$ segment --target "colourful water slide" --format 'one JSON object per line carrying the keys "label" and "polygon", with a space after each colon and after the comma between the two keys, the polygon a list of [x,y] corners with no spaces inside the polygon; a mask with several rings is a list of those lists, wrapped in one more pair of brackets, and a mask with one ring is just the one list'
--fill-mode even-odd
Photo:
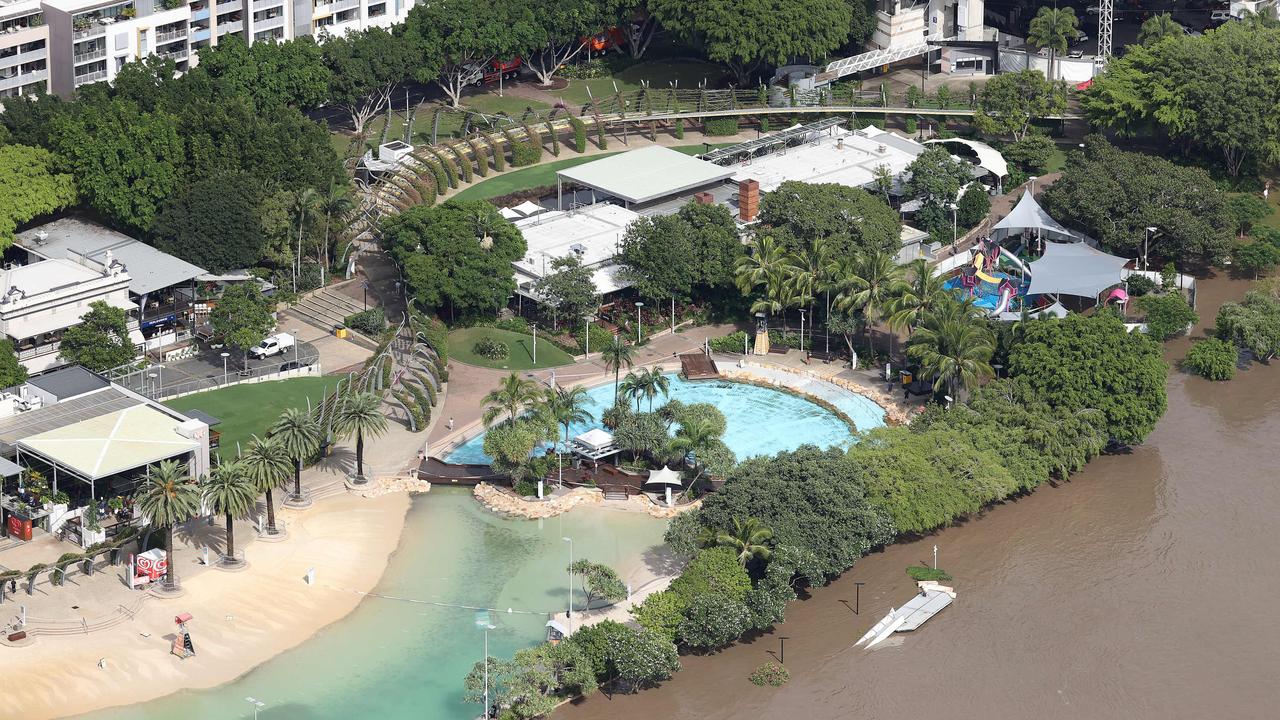
{"label": "colourful water slide", "polygon": [[984,268],[985,256],[981,253],[975,251],[973,263],[976,275],[981,281],[997,285],[1000,283],[1000,279],[985,273]]}

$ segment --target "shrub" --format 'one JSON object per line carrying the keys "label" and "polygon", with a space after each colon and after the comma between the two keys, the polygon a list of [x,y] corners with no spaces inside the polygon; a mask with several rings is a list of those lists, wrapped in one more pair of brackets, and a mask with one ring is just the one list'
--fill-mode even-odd
{"label": "shrub", "polygon": [[485,150],[485,143],[479,140],[469,139],[467,143],[475,158],[475,166],[477,174],[482,178],[487,176],[488,172],[488,163]]}
{"label": "shrub", "polygon": [[709,344],[712,351],[723,353],[738,353],[743,351],[747,335],[746,331],[737,331],[725,336],[710,339]]}
{"label": "shrub", "polygon": [[[597,353],[612,341],[613,334],[604,328],[598,325],[590,325],[590,347],[595,349]],[[588,349],[586,341],[587,335],[586,328],[576,334],[576,339],[579,351],[585,353]]]}
{"label": "shrub", "polygon": [[674,137],[677,139],[684,139],[684,123],[683,118],[677,118],[674,129]]}
{"label": "shrub", "polygon": [[560,141],[552,121],[548,120],[545,123],[551,143],[551,151],[553,156],[558,157],[560,154]]}
{"label": "shrub", "polygon": [[447,146],[452,153],[456,158],[463,183],[470,184],[473,180],[473,172],[472,163],[466,152],[454,143]]}
{"label": "shrub", "polygon": [[677,629],[681,641],[693,648],[712,649],[726,646],[734,642],[751,627],[751,613],[743,601],[715,592],[698,594],[690,602],[684,613],[684,618]]}
{"label": "shrub", "polygon": [[442,164],[436,159],[426,163],[434,178],[437,189],[439,193],[443,193],[450,187],[449,178]]}
{"label": "shrub", "polygon": [[598,119],[596,121],[597,143],[601,150],[606,150],[608,146],[604,123]]}
{"label": "shrub", "polygon": [[1176,267],[1173,261],[1168,261],[1161,270],[1162,287],[1167,290],[1176,287],[1177,279],[1177,274]]}
{"label": "shrub", "polygon": [[704,122],[704,134],[708,136],[731,136],[737,134],[738,130],[738,116],[728,116],[726,117],[716,117],[706,118]]}
{"label": "shrub", "polygon": [[505,155],[503,139],[500,136],[495,143],[493,136],[485,135],[491,149],[491,153],[493,160],[494,168],[496,172],[503,172],[505,169]]}
{"label": "shrub", "polygon": [[442,168],[447,180],[448,187],[453,188],[457,188],[459,184],[457,176],[457,172],[454,164],[447,160],[444,154],[432,149],[432,153]]}
{"label": "shrub", "polygon": [[1148,295],[1155,292],[1158,287],[1155,281],[1148,277],[1134,274],[1128,277],[1126,281],[1128,292],[1131,296],[1136,298]]}
{"label": "shrub", "polygon": [[510,348],[504,343],[495,339],[486,337],[480,340],[473,345],[473,352],[478,356],[497,361],[507,359],[510,354]]}
{"label": "shrub", "polygon": [[537,496],[537,480],[523,479],[515,484],[513,488],[516,494],[522,497]]}
{"label": "shrub", "polygon": [[437,394],[431,378],[426,373],[419,371],[415,371],[415,377],[417,377],[429,399],[430,405],[434,406],[438,404]]}
{"label": "shrub", "polygon": [[512,141],[512,167],[522,167],[536,164],[541,158],[541,148],[530,143],[522,141]]}
{"label": "shrub", "polygon": [[786,683],[790,678],[789,671],[782,665],[773,662],[769,662],[760,666],[749,676],[749,680],[754,684],[761,687],[766,686],[779,687]]}
{"label": "shrub", "polygon": [[575,117],[571,117],[569,121],[574,134],[574,146],[576,151],[583,154],[587,148],[587,134],[586,125],[579,119]]}
{"label": "shrub", "polygon": [[1185,332],[1188,326],[1198,321],[1198,316],[1179,291],[1164,294],[1145,296],[1136,301],[1138,307],[1145,312],[1148,334],[1161,341],[1177,336]]}
{"label": "shrub", "polygon": [[907,573],[913,580],[920,581],[949,581],[954,578],[942,570],[925,566],[910,566],[905,569]]}
{"label": "shrub", "polygon": [[529,124],[525,124],[523,128],[526,134],[527,141],[538,151],[538,160],[541,160],[543,149],[543,140],[542,135],[536,126]]}
{"label": "shrub", "polygon": [[759,120],[759,129],[761,133],[766,133],[770,132],[771,128],[770,120],[768,116],[762,116]]}
{"label": "shrub", "polygon": [[918,131],[918,121],[913,117],[909,117],[905,120],[904,127],[906,134],[916,134]]}
{"label": "shrub", "polygon": [[1230,380],[1236,372],[1238,360],[1238,350],[1233,344],[1220,339],[1208,339],[1192,345],[1183,361],[1184,368],[1210,380],[1221,381]]}
{"label": "shrub", "polygon": [[372,308],[348,316],[343,320],[346,326],[370,337],[377,337],[386,327],[385,311],[381,308]]}

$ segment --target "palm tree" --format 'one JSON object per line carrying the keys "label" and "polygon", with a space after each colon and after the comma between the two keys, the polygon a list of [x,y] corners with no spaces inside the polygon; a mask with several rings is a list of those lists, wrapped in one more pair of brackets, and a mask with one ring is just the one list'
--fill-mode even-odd
{"label": "palm tree", "polygon": [[269,432],[270,436],[278,439],[294,462],[294,486],[293,499],[301,500],[300,472],[304,460],[318,449],[321,439],[321,430],[319,424],[311,414],[298,408],[288,408],[282,413]]}
{"label": "palm tree", "polygon": [[808,305],[810,312],[810,332],[816,323],[813,311],[813,301],[820,292],[826,291],[828,300],[827,310],[829,315],[830,289],[830,273],[834,248],[831,240],[826,237],[817,237],[810,242],[806,248],[789,256],[788,269],[793,292],[798,302]]}
{"label": "palm tree", "polygon": [[690,453],[694,456],[695,464],[698,469],[695,481],[700,478],[704,468],[704,464],[699,458],[712,443],[719,440],[720,434],[717,429],[708,419],[698,416],[688,418],[678,429],[674,437],[669,441],[668,446],[674,455],[678,453],[681,458],[687,457]]}
{"label": "palm tree", "polygon": [[994,374],[989,362],[994,350],[994,340],[990,331],[983,321],[974,317],[971,304],[954,301],[944,304],[924,318],[911,340],[907,350],[908,356],[920,362],[922,377],[933,380],[935,392],[943,392],[955,399],[961,389],[972,390],[981,380]]}
{"label": "palm tree", "polygon": [[910,332],[935,308],[952,297],[945,287],[945,281],[942,276],[934,274],[927,260],[922,258],[914,261],[906,268],[911,278],[902,292],[890,305],[887,309],[889,313],[888,323],[893,330]]}
{"label": "palm tree", "polygon": [[155,465],[149,466],[142,483],[135,494],[135,503],[151,525],[165,530],[166,573],[164,582],[167,588],[175,587],[177,579],[176,569],[173,559],[173,527],[199,513],[200,496],[195,484],[188,474],[187,465],[173,460],[165,460]]}
{"label": "palm tree", "polygon": [[248,517],[255,505],[258,493],[254,482],[249,478],[241,461],[223,461],[216,466],[211,473],[202,480],[201,489],[205,504],[211,511],[225,516],[226,530],[226,545],[225,556],[231,562],[235,562],[234,519]]}
{"label": "palm tree", "polygon": [[891,254],[881,251],[874,251],[845,258],[836,265],[834,281],[840,287],[834,305],[842,311],[859,310],[865,319],[869,345],[871,326],[881,319],[886,312],[890,310],[892,301],[909,288],[903,277],[903,269]]}
{"label": "palm tree", "polygon": [[[764,287],[763,296],[754,301],[750,309],[752,313],[780,314],[795,301],[795,292],[789,277],[790,264],[788,255],[783,245],[771,236],[757,238],[751,252],[739,258],[735,267],[735,282],[744,294],[750,294],[758,287]],[[785,333],[785,314],[783,318]]]}
{"label": "palm tree", "polygon": [[623,396],[629,399],[634,399],[636,406],[636,413],[640,413],[640,405],[641,399],[646,393],[646,384],[648,380],[647,374],[643,369],[638,372],[630,372],[621,380],[620,391]]}
{"label": "palm tree", "polygon": [[277,534],[273,496],[273,489],[285,485],[289,477],[292,463],[288,452],[276,438],[263,438],[253,435],[246,450],[239,460],[246,475],[253,484],[257,493],[265,495],[267,515],[267,534]]}
{"label": "palm tree", "polygon": [[557,449],[557,453],[561,453],[567,444],[571,425],[577,423],[584,423],[591,422],[594,418],[587,408],[591,401],[589,396],[584,388],[579,385],[569,389],[561,388],[549,388],[545,391],[543,401],[546,412],[564,431],[562,444]]}
{"label": "palm tree", "polygon": [[356,437],[356,477],[363,479],[363,460],[364,442],[366,437],[373,438],[382,435],[387,430],[387,420],[381,411],[381,398],[374,393],[366,392],[345,397],[340,404],[335,421],[337,431],[340,436],[345,437],[352,435]]}
{"label": "palm tree", "polygon": [[294,193],[291,200],[291,211],[298,219],[298,240],[297,251],[293,267],[293,291],[297,293],[297,281],[301,271],[301,263],[304,226],[308,220],[313,218],[319,206],[320,198],[319,194],[312,188],[305,188]]}
{"label": "palm tree", "polygon": [[490,425],[495,420],[505,414],[513,426],[521,409],[533,405],[541,396],[537,383],[529,379],[522,378],[516,373],[512,373],[500,382],[499,386],[485,395],[481,401],[485,409],[482,417],[485,424]]}
{"label": "palm tree", "polygon": [[1169,13],[1161,13],[1151,17],[1142,23],[1138,38],[1138,42],[1142,45],[1152,45],[1167,37],[1184,35],[1184,28],[1175,21]]}
{"label": "palm tree", "polygon": [[651,367],[643,370],[639,371],[644,378],[644,394],[648,401],[649,407],[649,411],[652,412],[653,399],[660,394],[664,397],[668,397],[670,390],[670,380],[659,367]]}
{"label": "palm tree", "polygon": [[620,370],[624,364],[629,370],[633,365],[634,348],[624,342],[619,335],[615,334],[612,341],[600,352],[607,371],[611,369],[615,375],[615,396],[614,403],[616,406],[619,390],[619,380]]}
{"label": "palm tree", "polygon": [[323,249],[320,259],[322,272],[329,267],[330,233],[330,220],[335,217],[341,218],[356,207],[355,203],[352,199],[348,185],[339,185],[332,183],[328,191],[318,197],[317,210],[325,215]]}
{"label": "palm tree", "polygon": [[773,539],[773,534],[771,530],[764,526],[756,518],[748,518],[745,522],[734,517],[732,532],[719,532],[716,537],[716,545],[732,548],[736,552],[739,562],[745,567],[754,558],[768,560],[771,555],[771,549],[767,543]]}
{"label": "palm tree", "polygon": [[1054,65],[1057,54],[1066,52],[1068,43],[1076,38],[1078,29],[1078,22],[1074,9],[1067,7],[1061,8],[1042,6],[1035,17],[1030,21],[1027,42],[1032,46],[1050,49],[1048,79],[1052,81],[1054,77]]}

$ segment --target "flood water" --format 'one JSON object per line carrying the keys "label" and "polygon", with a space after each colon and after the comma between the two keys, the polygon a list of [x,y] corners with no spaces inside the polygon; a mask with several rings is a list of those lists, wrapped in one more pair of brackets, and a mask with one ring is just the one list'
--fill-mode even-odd
{"label": "flood water", "polygon": [[[1275,525],[1280,513],[1277,440],[1280,436],[1280,367],[1256,366],[1227,383],[1212,383],[1173,370],[1168,381],[1169,410],[1147,443],[1127,454],[1102,457],[1060,487],[1046,487],[932,536],[867,557],[841,578],[788,608],[788,622],[755,641],[709,657],[684,656],[684,670],[663,687],[628,696],[597,696],[556,713],[556,720],[680,718],[915,718],[942,712],[957,718],[1276,718],[1280,689],[1280,626],[1274,615],[1280,591]],[[914,592],[904,566],[929,562],[936,543],[940,566],[952,573],[959,600],[916,633],[897,635],[870,652],[850,646],[868,627]],[[1210,326],[1221,301],[1241,297],[1248,283],[1216,278],[1200,282],[1198,311]],[[756,688],[745,679],[752,669],[779,653],[781,636],[792,680],[782,688]],[[1165,355],[1173,362],[1185,355],[1187,339],[1171,343]]]}

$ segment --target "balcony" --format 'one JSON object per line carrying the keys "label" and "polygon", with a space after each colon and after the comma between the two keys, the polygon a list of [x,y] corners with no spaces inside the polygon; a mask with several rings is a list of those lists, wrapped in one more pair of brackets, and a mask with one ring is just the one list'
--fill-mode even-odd
{"label": "balcony", "polygon": [[74,87],[79,87],[83,85],[105,80],[108,74],[105,69],[96,72],[75,76],[74,83]]}
{"label": "balcony", "polygon": [[217,31],[218,37],[229,33],[240,32],[243,28],[243,23],[240,19],[218,24]]}
{"label": "balcony", "polygon": [[231,7],[240,7],[243,3],[239,0],[218,0],[217,7],[220,13]]}
{"label": "balcony", "polygon": [[270,30],[275,28],[284,27],[286,19],[284,15],[278,15],[276,16],[254,21],[253,26],[255,32]]}
{"label": "balcony", "polygon": [[82,53],[78,53],[73,56],[74,65],[101,59],[106,57],[107,53],[106,48],[100,48]]}
{"label": "balcony", "polygon": [[23,86],[32,83],[48,79],[48,69],[43,69],[25,73],[20,73],[6,77],[0,79],[0,90],[6,90]]}
{"label": "balcony", "polygon": [[73,39],[77,41],[84,39],[100,36],[106,34],[106,27],[95,21],[87,28],[82,30],[78,30],[73,33]]}
{"label": "balcony", "polygon": [[156,53],[159,57],[172,60],[179,62],[188,58],[188,49],[183,48],[172,52],[168,52]]}
{"label": "balcony", "polygon": [[192,43],[206,42],[210,40],[211,34],[209,27],[197,27],[192,30],[190,37]]}
{"label": "balcony", "polygon": [[331,2],[329,7],[330,11],[336,13],[346,10],[360,8],[362,0],[337,0],[332,3]]}
{"label": "balcony", "polygon": [[16,54],[0,58],[0,68],[5,68],[19,66],[31,62],[47,58],[47,48],[40,49]]}
{"label": "balcony", "polygon": [[18,349],[17,354],[20,361],[26,360],[58,352],[60,345],[60,341],[53,342],[23,349]]}
{"label": "balcony", "polygon": [[165,32],[156,32],[156,43],[161,44],[184,38],[188,36],[188,29],[184,27],[176,30]]}
{"label": "balcony", "polygon": [[198,10],[193,10],[191,14],[191,21],[196,21],[208,19],[210,16],[210,11],[208,7],[205,7]]}

